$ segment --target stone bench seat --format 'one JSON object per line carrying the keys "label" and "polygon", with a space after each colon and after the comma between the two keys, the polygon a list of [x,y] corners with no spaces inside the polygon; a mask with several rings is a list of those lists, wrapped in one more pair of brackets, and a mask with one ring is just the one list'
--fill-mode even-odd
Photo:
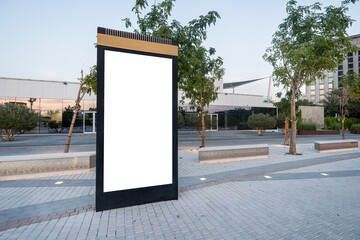
{"label": "stone bench seat", "polygon": [[314,143],[314,149],[321,152],[322,151],[341,150],[352,149],[358,148],[358,140],[331,140],[327,141],[315,141]]}
{"label": "stone bench seat", "polygon": [[96,159],[96,152],[74,152],[72,153],[61,153],[47,154],[25,155],[21,155],[0,157],[0,176],[16,175],[21,174],[30,174],[44,172],[57,171],[78,169],[91,168],[95,167]]}
{"label": "stone bench seat", "polygon": [[198,157],[200,163],[211,163],[226,162],[243,160],[250,159],[255,159],[268,157],[269,153],[269,146],[265,144],[259,145],[240,145],[232,146],[210,147],[206,147],[198,149]]}

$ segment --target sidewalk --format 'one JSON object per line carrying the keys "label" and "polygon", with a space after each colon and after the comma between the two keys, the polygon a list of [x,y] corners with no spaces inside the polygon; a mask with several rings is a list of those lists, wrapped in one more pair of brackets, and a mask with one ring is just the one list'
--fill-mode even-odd
{"label": "sidewalk", "polygon": [[299,156],[284,155],[289,149],[274,145],[270,147],[270,157],[265,159],[247,160],[229,163],[209,164],[198,164],[196,150],[179,151],[179,199],[175,201],[167,201],[100,212],[94,212],[95,196],[95,173],[87,171],[67,172],[57,176],[43,175],[32,175],[30,179],[19,178],[11,180],[0,179],[0,239],[360,239],[360,233],[360,170],[360,151],[356,150],[337,152],[317,153],[310,144],[298,145],[298,152],[304,154]]}

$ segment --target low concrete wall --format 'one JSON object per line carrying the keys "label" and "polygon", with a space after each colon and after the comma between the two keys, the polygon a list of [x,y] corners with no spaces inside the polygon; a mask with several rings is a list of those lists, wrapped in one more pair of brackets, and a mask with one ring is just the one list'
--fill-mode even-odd
{"label": "low concrete wall", "polygon": [[200,164],[201,163],[212,163],[230,161],[234,161],[246,159],[261,158],[267,157],[269,154],[269,146],[264,144],[260,145],[241,145],[233,146],[211,147],[206,147],[199,149],[198,154]]}
{"label": "low concrete wall", "polygon": [[301,106],[300,105],[299,110],[301,110],[302,120],[304,123],[312,123],[316,124],[317,128],[319,129],[324,127],[324,107],[318,106]]}
{"label": "low concrete wall", "polygon": [[358,140],[332,140],[330,141],[318,141],[314,142],[314,146],[315,150],[320,151],[329,151],[333,150],[350,149],[358,148]]}
{"label": "low concrete wall", "polygon": [[35,173],[57,171],[90,168],[95,167],[96,157],[96,152],[77,152],[75,153],[60,153],[50,154],[28,155],[20,155],[16,156],[0,157],[0,176],[14,175],[21,174],[30,174]]}

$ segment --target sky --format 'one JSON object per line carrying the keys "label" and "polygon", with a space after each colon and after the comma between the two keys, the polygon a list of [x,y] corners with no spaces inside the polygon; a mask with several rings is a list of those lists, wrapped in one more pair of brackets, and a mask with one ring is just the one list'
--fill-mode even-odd
{"label": "sky", "polygon": [[[80,76],[81,68],[87,74],[91,66],[96,65],[96,51],[95,47],[97,26],[126,31],[133,31],[126,28],[122,19],[128,17],[135,23],[137,19],[131,11],[135,0],[106,0],[102,1],[84,0],[72,1],[68,0],[58,1],[51,0],[47,1],[43,0],[20,1],[0,0],[0,27],[1,31],[0,50],[0,77],[36,79],[62,81],[76,81]],[[180,21],[183,25],[200,15],[204,15],[213,10],[217,11],[221,17],[214,26],[208,27],[208,38],[204,46],[215,48],[218,56],[223,58],[226,71],[223,81],[228,82],[242,81],[270,76],[273,68],[261,58],[270,45],[272,37],[278,26],[286,16],[285,8],[287,0],[255,0],[251,1],[239,0],[176,0],[171,18]],[[266,79],[234,89],[236,93],[267,95],[269,80]],[[356,22],[347,31],[349,35],[360,34],[360,1],[356,5],[351,5],[348,13]],[[325,5],[339,5],[341,1],[328,0],[319,2]],[[298,5],[309,5],[315,1],[299,0]],[[280,90],[272,86],[271,96]],[[149,5],[155,1],[149,0]]]}

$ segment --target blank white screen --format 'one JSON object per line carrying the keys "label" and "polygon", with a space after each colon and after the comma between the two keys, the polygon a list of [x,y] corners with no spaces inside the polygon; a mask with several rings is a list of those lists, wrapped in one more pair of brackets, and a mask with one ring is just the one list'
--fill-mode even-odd
{"label": "blank white screen", "polygon": [[104,67],[104,182],[104,192],[123,190],[168,184],[172,184],[172,59],[119,52],[105,50]]}

